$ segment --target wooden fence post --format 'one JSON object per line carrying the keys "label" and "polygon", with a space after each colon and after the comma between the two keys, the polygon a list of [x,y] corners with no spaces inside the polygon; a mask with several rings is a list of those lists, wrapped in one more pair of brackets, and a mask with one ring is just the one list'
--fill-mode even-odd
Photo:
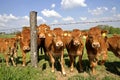
{"label": "wooden fence post", "polygon": [[30,22],[31,36],[31,64],[33,67],[37,67],[38,60],[37,57],[38,59],[37,52],[37,27],[36,29],[37,25],[37,12],[33,11],[32,11],[30,13]]}

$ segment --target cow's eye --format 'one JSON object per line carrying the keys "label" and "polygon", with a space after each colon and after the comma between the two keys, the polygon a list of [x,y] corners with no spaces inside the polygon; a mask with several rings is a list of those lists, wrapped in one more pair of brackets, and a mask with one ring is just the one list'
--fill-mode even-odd
{"label": "cow's eye", "polygon": [[53,34],[53,37],[56,37],[56,34]]}
{"label": "cow's eye", "polygon": [[46,32],[50,29],[47,28],[45,28],[45,32]]}
{"label": "cow's eye", "polygon": [[89,35],[88,37],[91,39],[94,37]]}
{"label": "cow's eye", "polygon": [[82,35],[79,35],[79,38],[82,38]]}

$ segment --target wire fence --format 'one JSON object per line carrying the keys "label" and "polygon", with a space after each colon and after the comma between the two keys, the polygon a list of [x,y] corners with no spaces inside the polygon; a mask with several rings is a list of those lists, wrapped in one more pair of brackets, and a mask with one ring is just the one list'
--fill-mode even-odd
{"label": "wire fence", "polygon": [[[102,23],[100,24],[105,23],[107,23],[120,22],[120,20],[103,20],[99,21],[85,21],[73,22],[63,23],[59,23],[47,24],[50,26],[64,26],[71,25],[75,25],[88,24],[93,24],[97,23],[95,24]],[[9,33],[21,31],[22,29],[22,27],[18,27],[20,28],[10,28],[4,29],[0,29],[0,33],[4,33],[5,32]]]}

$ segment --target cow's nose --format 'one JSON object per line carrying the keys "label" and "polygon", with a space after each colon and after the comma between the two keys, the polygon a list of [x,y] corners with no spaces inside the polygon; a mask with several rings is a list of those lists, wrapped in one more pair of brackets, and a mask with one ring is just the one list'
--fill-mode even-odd
{"label": "cow's nose", "polygon": [[30,47],[29,46],[25,46],[24,45],[23,50],[30,50]]}
{"label": "cow's nose", "polygon": [[56,43],[56,46],[63,46],[63,43],[64,42],[60,41]]}
{"label": "cow's nose", "polygon": [[40,35],[39,33],[39,38],[45,38],[45,34],[41,33]]}
{"label": "cow's nose", "polygon": [[80,45],[80,43],[77,39],[75,42],[74,40],[74,45],[77,45],[75,46]]}
{"label": "cow's nose", "polygon": [[93,48],[99,48],[100,46],[99,42],[94,42],[92,45]]}

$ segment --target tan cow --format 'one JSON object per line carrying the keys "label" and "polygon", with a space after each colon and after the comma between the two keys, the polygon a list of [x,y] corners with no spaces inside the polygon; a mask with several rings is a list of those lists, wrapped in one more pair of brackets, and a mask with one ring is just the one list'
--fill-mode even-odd
{"label": "tan cow", "polygon": [[63,30],[60,28],[54,28],[54,30],[53,31],[49,31],[47,35],[46,36],[45,42],[46,52],[48,53],[50,60],[52,64],[52,72],[55,72],[54,65],[56,56],[57,57],[61,58],[60,59],[61,68],[62,72],[63,75],[67,75],[66,74],[64,67],[64,58],[63,60],[64,51],[63,36]]}
{"label": "tan cow", "polygon": [[82,58],[84,46],[84,44],[82,40],[82,32],[78,29],[73,29],[73,31],[71,32],[66,32],[65,30],[64,35],[64,41],[66,48],[67,49],[70,60],[71,67],[70,71],[73,71],[75,59],[78,55],[79,57],[79,65],[80,69],[79,67],[81,73],[82,70],[83,72],[82,63]]}
{"label": "tan cow", "polygon": [[106,62],[107,56],[107,46],[103,37],[102,36],[103,31],[99,28],[97,27],[93,27],[89,29],[91,30],[88,31],[88,36],[86,40],[86,47],[89,60],[90,64],[90,68],[91,68],[93,74],[96,74],[95,69],[94,69],[96,66],[97,65],[99,56],[101,55],[103,59],[102,60],[100,63],[100,64],[104,64],[105,60]]}
{"label": "tan cow", "polygon": [[119,35],[115,35],[109,38],[105,38],[108,39],[106,41],[108,46],[108,50],[113,52],[115,56],[120,58],[120,36]]}
{"label": "tan cow", "polygon": [[[50,26],[49,26],[46,24],[40,24],[37,28],[38,42],[38,52],[39,54],[39,48],[41,50],[41,54],[44,52],[42,51],[43,49],[45,54],[45,58],[46,60],[47,56],[45,45],[46,33],[47,35],[50,30]],[[39,56],[40,55],[38,55],[38,56]],[[39,60],[39,57],[38,58]]]}
{"label": "tan cow", "polygon": [[19,39],[20,47],[20,48],[22,52],[22,58],[23,62],[22,66],[25,66],[26,64],[26,53],[30,51],[30,27],[24,27],[21,33],[20,33],[15,36]]}
{"label": "tan cow", "polygon": [[6,61],[6,65],[9,66],[9,56],[12,62],[13,66],[16,66],[16,64],[14,60],[15,60],[17,52],[17,42],[16,38],[0,38],[0,43],[1,47],[0,48],[0,52],[4,54]]}

